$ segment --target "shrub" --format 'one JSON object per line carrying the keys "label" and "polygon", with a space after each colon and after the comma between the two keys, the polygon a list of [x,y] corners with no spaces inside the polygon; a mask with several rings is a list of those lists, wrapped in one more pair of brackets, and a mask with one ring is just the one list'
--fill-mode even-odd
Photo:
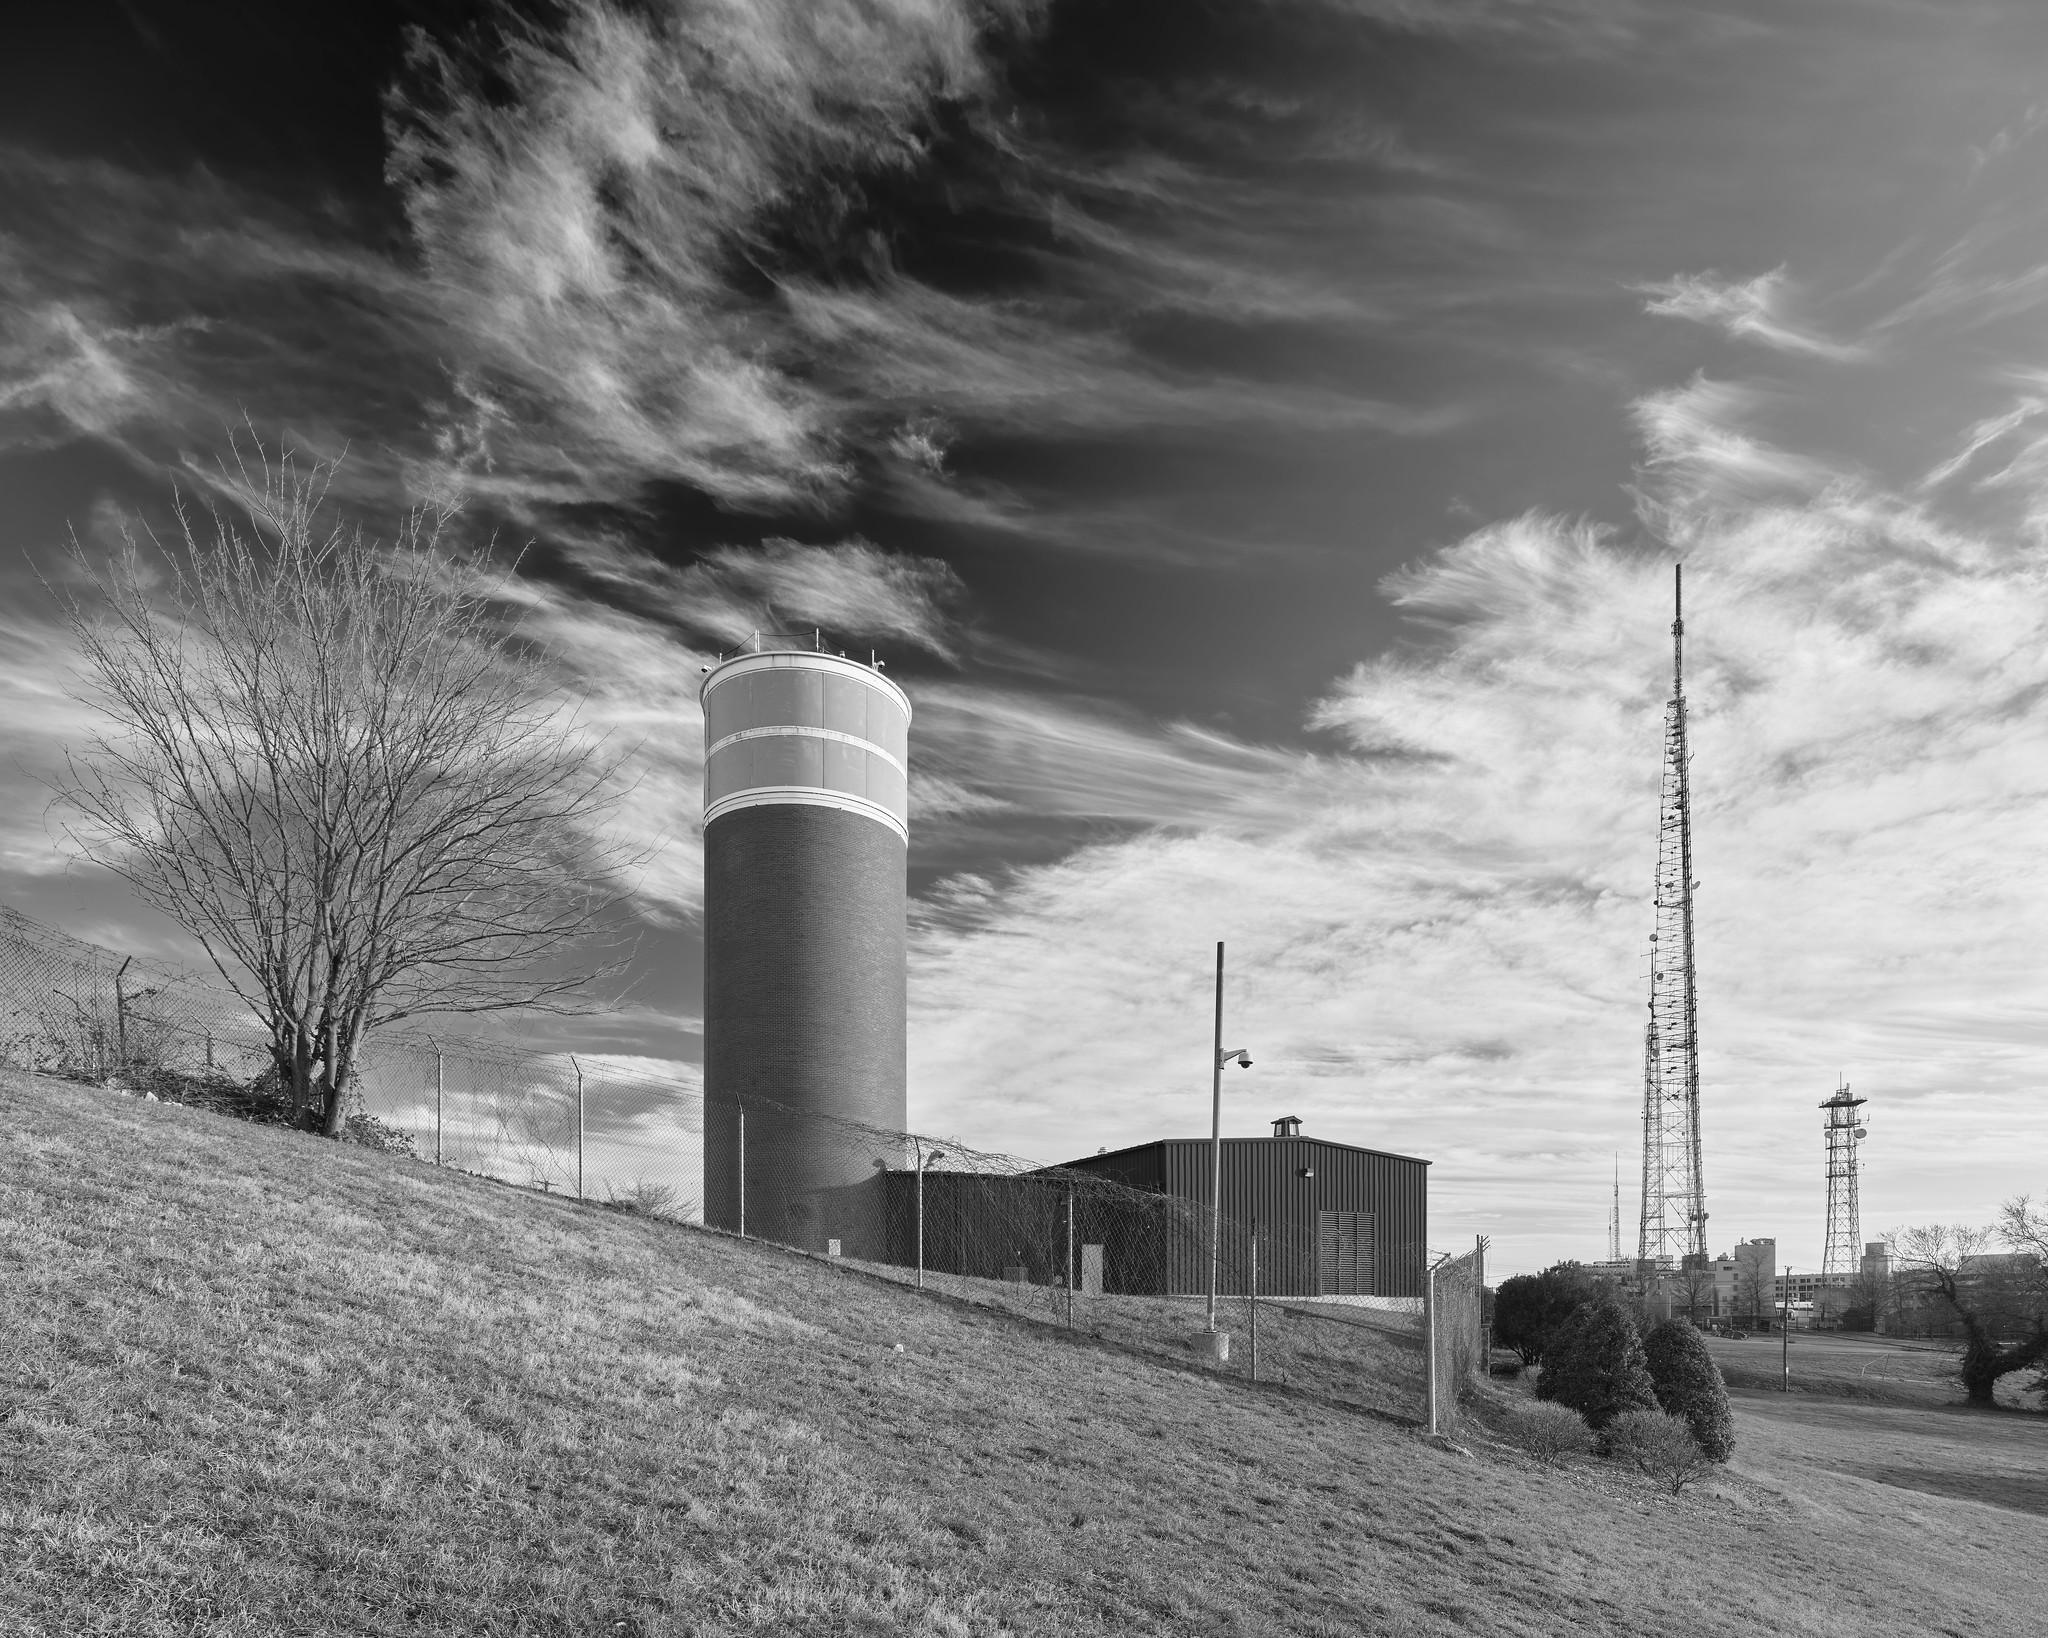
{"label": "shrub", "polygon": [[361,1110],[357,1109],[346,1116],[342,1135],[345,1141],[382,1152],[398,1154],[411,1158],[417,1158],[413,1135]]}
{"label": "shrub", "polygon": [[1577,1411],[1594,1430],[1602,1430],[1619,1415],[1636,1410],[1656,1410],[1657,1401],[1636,1328],[1628,1314],[1612,1296],[1603,1292],[1582,1303],[1559,1329],[1547,1347],[1537,1386],[1538,1398],[1555,1401]]}
{"label": "shrub", "polygon": [[642,1178],[636,1180],[624,1190],[609,1186],[604,1204],[607,1208],[625,1213],[654,1216],[670,1216],[676,1213],[677,1194],[673,1187]]}
{"label": "shrub", "polygon": [[1668,1415],[1683,1418],[1702,1452],[1712,1461],[1726,1462],[1733,1450],[1732,1417],[1724,1380],[1699,1331],[1687,1320],[1672,1317],[1652,1328],[1642,1343],[1658,1406]]}
{"label": "shrub", "polygon": [[1674,1496],[1711,1465],[1683,1418],[1653,1410],[1634,1410],[1617,1416],[1605,1432],[1605,1447],[1611,1455],[1631,1462],[1640,1470],[1668,1488]]}
{"label": "shrub", "polygon": [[1516,1351],[1526,1366],[1539,1363],[1559,1327],[1595,1292],[1591,1278],[1579,1265],[1557,1264],[1539,1274],[1513,1276],[1502,1283],[1495,1293],[1493,1308],[1494,1343]]}
{"label": "shrub", "polygon": [[1523,1449],[1543,1462],[1556,1465],[1569,1455],[1589,1453],[1593,1446],[1593,1435],[1583,1419],[1575,1412],[1560,1404],[1539,1401],[1518,1408],[1513,1418],[1512,1436]]}

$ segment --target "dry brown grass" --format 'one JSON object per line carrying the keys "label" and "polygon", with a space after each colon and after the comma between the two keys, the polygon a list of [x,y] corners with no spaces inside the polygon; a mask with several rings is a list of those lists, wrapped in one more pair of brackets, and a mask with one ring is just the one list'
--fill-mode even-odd
{"label": "dry brown grass", "polygon": [[[1555,1471],[1480,1439],[1476,1458],[1305,1395],[1252,1388],[1006,1316],[941,1302],[772,1250],[117,1094],[10,1079],[0,1091],[0,1631],[12,1635],[533,1634],[1116,1634],[2009,1633],[2039,1626],[2038,1518],[1924,1495],[1905,1524],[1843,1506],[1817,1469],[1796,1492],[1745,1472],[1674,1501],[1606,1463]],[[1959,1572],[1952,1537],[1966,1530],[1973,1548]]]}

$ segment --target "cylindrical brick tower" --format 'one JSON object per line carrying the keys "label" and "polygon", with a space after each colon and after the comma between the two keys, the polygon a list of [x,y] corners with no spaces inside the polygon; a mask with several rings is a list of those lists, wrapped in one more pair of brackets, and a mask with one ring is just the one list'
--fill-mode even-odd
{"label": "cylindrical brick tower", "polygon": [[900,1147],[866,1138],[846,1121],[893,1133],[906,1127],[906,904],[908,699],[872,665],[771,637],[712,668],[702,687],[707,752],[705,780],[704,1222],[820,1252],[835,1238],[848,1256],[882,1256],[878,1160],[901,1165]]}

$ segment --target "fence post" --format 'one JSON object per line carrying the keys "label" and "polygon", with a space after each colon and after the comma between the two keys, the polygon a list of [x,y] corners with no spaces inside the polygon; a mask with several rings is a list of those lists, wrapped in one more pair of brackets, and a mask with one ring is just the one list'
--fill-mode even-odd
{"label": "fence post", "polygon": [[1486,1310],[1485,1262],[1484,1255],[1488,1240],[1483,1236],[1475,1236],[1474,1271],[1474,1323],[1477,1330],[1480,1350],[1478,1362],[1478,1376],[1482,1381],[1491,1382],[1491,1322]]}
{"label": "fence post", "polygon": [[1075,1249],[1074,1184],[1069,1180],[1066,1193],[1066,1322],[1070,1330],[1074,1324],[1074,1285],[1076,1276]]}
{"label": "fence post", "polygon": [[1426,1269],[1424,1301],[1426,1412],[1426,1431],[1432,1435],[1438,1434],[1438,1391],[1436,1375],[1436,1310],[1435,1293],[1436,1271],[1433,1266]]}
{"label": "fence post", "polygon": [[436,1096],[435,1111],[436,1119],[434,1164],[439,1168],[443,1163],[444,1109],[445,1089],[443,1052],[437,1041],[433,1041],[436,1075]]}
{"label": "fence post", "polygon": [[917,1173],[915,1190],[916,1268],[916,1286],[921,1290],[925,1285],[924,1251],[924,1159],[920,1142],[917,1146]]}
{"label": "fence post", "polygon": [[1249,1268],[1250,1293],[1249,1310],[1249,1376],[1252,1381],[1257,1382],[1258,1230],[1258,1221],[1255,1215],[1250,1219],[1250,1245]]}
{"label": "fence post", "polygon": [[746,1238],[746,1133],[744,1104],[742,1100],[737,1106],[738,1116],[738,1231],[741,1238]]}
{"label": "fence post", "polygon": [[584,1146],[585,1112],[584,1081],[580,1065],[573,1053],[568,1056],[576,1076],[576,1191],[579,1200],[584,1198]]}
{"label": "fence post", "polygon": [[125,991],[123,981],[126,969],[132,962],[133,956],[124,959],[115,976],[114,984],[117,1004],[117,1049],[119,1066],[125,1068],[128,1061],[126,1024]]}

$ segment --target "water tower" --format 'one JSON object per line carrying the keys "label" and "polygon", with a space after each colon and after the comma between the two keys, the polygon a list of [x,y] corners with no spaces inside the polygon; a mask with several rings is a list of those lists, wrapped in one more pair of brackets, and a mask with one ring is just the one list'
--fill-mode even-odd
{"label": "water tower", "polygon": [[760,635],[710,669],[701,689],[706,742],[704,798],[705,970],[704,1220],[709,1225],[821,1251],[835,1238],[847,1255],[879,1255],[876,1161],[900,1164],[900,1150],[863,1130],[895,1133],[906,1126],[906,904],[908,699],[878,666],[826,650],[817,636]]}

